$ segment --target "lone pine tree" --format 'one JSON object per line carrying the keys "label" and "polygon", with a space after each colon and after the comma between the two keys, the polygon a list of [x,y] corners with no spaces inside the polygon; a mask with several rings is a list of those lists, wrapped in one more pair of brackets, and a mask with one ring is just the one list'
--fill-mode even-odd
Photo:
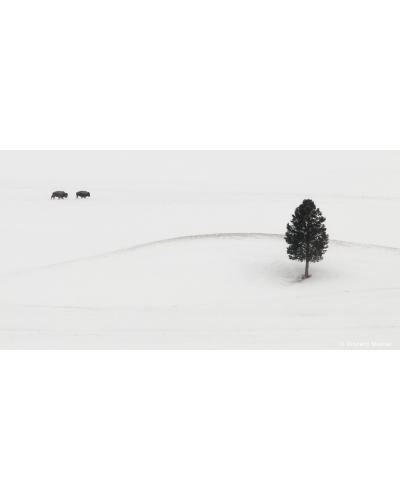
{"label": "lone pine tree", "polygon": [[309,278],[309,262],[318,262],[323,259],[323,255],[327,250],[330,237],[326,234],[325,219],[320,211],[312,200],[308,199],[303,201],[301,205],[297,207],[291,221],[287,226],[287,231],[285,235],[285,239],[288,244],[287,253],[290,260],[306,261],[305,274],[305,278]]}

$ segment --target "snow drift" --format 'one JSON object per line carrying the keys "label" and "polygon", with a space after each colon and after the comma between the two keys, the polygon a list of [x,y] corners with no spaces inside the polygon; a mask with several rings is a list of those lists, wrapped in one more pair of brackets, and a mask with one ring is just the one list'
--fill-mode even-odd
{"label": "snow drift", "polygon": [[2,335],[3,345],[29,344],[31,338],[35,345],[89,347],[150,347],[155,342],[158,347],[229,347],[233,348],[288,347],[298,348],[339,347],[342,341],[347,343],[371,340],[396,344],[400,320],[398,305],[400,298],[400,250],[373,246],[366,246],[334,241],[324,263],[312,266],[313,279],[302,281],[303,264],[290,262],[285,255],[285,243],[282,236],[259,234],[218,234],[186,237],[157,242],[3,277],[0,284],[0,299],[2,310],[11,318],[8,335]]}

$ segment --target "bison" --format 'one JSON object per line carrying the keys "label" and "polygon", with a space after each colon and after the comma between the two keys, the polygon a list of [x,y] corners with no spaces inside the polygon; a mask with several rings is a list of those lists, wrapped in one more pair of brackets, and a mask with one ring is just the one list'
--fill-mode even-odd
{"label": "bison", "polygon": [[63,191],[57,191],[52,193],[51,199],[56,199],[54,198],[63,199],[68,197],[68,193],[67,193]]}
{"label": "bison", "polygon": [[76,198],[85,198],[90,197],[90,192],[84,191],[80,191],[76,193]]}

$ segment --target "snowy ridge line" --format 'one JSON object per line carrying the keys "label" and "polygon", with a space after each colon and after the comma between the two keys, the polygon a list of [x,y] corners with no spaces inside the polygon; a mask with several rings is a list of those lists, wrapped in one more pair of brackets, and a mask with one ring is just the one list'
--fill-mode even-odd
{"label": "snowy ridge line", "polygon": [[400,248],[396,247],[383,246],[379,245],[351,242],[340,240],[336,240],[330,239],[330,243],[333,243],[340,246],[354,247],[358,247],[368,249],[386,250],[387,251],[399,252]]}
{"label": "snowy ridge line", "polygon": [[32,272],[39,270],[65,266],[77,262],[90,261],[98,259],[106,258],[131,252],[152,246],[166,244],[184,240],[191,240],[211,238],[219,239],[226,238],[283,238],[283,235],[278,234],[260,233],[218,233],[214,234],[194,235],[171,238],[163,240],[159,240],[152,242],[145,243],[125,248],[91,256],[74,259],[60,263],[43,266],[37,268],[29,269],[12,273],[6,273],[1,276],[10,276]]}
{"label": "snowy ridge line", "polygon": [[[216,234],[193,235],[183,236],[150,242],[133,246],[96,255],[74,259],[60,263],[43,266],[37,268],[20,271],[13,273],[6,273],[1,276],[9,276],[27,273],[50,268],[66,266],[70,264],[78,262],[89,261],[116,256],[153,246],[172,243],[180,241],[202,239],[217,239],[230,238],[234,239],[245,238],[255,238],[259,239],[266,238],[284,239],[284,234],[266,233],[214,233]],[[390,251],[395,252],[400,252],[400,248],[351,242],[340,240],[330,240],[330,243],[336,244],[340,246],[351,247],[358,247],[366,249],[373,249]]]}
{"label": "snowy ridge line", "polygon": [[241,238],[283,238],[283,235],[278,234],[260,233],[215,233],[217,234],[194,235],[171,238],[147,243],[134,246],[100,255],[97,257],[106,257],[108,256],[122,254],[151,246],[166,244],[180,241],[185,240],[208,239],[215,239],[230,238],[234,239]]}

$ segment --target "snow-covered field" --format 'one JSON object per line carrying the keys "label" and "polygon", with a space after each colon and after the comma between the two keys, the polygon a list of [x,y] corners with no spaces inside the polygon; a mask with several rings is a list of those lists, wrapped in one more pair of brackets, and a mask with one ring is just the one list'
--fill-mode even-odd
{"label": "snow-covered field", "polygon": [[[0,219],[0,348],[100,348],[110,349],[139,348],[327,349],[370,348],[400,348],[400,233],[398,226],[400,211],[400,153],[388,152],[1,152]],[[325,216],[331,243],[323,262],[310,265],[311,280],[299,281],[304,265],[288,260],[283,235],[294,209],[306,198],[312,198]],[[63,189],[70,194],[68,200],[50,200],[51,192]],[[73,194],[79,190],[91,191],[91,199],[77,200]]]}

